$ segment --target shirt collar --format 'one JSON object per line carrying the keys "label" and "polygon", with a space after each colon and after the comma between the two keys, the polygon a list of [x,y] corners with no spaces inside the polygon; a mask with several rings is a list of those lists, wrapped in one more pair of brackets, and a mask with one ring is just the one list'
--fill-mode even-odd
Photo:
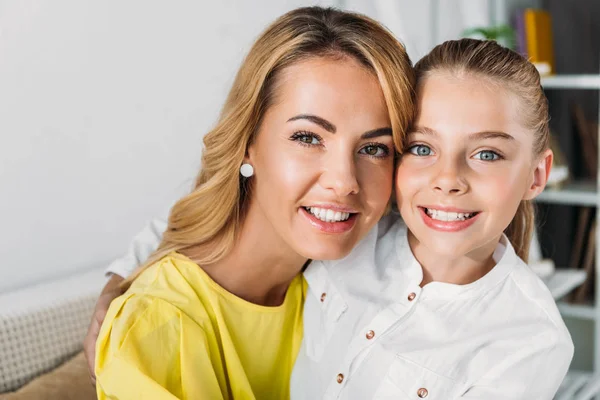
{"label": "shirt collar", "polygon": [[[431,282],[423,287],[422,298],[440,298],[447,299],[465,295],[474,295],[488,290],[505,279],[509,274],[519,263],[519,259],[506,235],[502,234],[501,238],[493,254],[493,258],[496,264],[487,274],[474,282],[468,284],[462,285],[440,282]],[[398,232],[397,242],[397,250],[398,264],[401,268],[406,269],[405,274],[411,277],[411,280],[420,283],[423,278],[423,272],[421,266],[414,256],[409,246],[407,230],[406,227]]]}

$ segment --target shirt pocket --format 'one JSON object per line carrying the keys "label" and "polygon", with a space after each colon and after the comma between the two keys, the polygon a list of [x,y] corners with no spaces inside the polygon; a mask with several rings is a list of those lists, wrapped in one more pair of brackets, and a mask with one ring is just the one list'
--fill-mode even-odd
{"label": "shirt pocket", "polygon": [[456,397],[460,388],[459,383],[451,379],[438,374],[409,360],[397,356],[391,365],[387,373],[373,398],[379,400],[389,399],[402,400],[418,400],[422,399],[433,400],[448,400]]}

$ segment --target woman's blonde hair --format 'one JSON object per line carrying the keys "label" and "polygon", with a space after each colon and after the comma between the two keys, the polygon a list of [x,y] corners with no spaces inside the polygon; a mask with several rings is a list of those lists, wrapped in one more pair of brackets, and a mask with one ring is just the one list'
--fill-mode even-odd
{"label": "woman's blonde hair", "polygon": [[314,57],[325,57],[342,60],[346,58],[354,59],[376,76],[381,86],[391,122],[395,146],[400,150],[407,127],[413,118],[415,76],[410,60],[402,44],[386,29],[374,20],[362,15],[329,8],[307,7],[293,10],[280,17],[267,28],[256,41],[241,66],[221,112],[220,117],[215,127],[205,135],[201,169],[191,193],[179,200],[171,209],[167,227],[159,246],[146,263],[125,282],[125,287],[145,268],[171,252],[184,250],[193,246],[201,246],[203,257],[194,260],[202,264],[209,264],[219,260],[231,250],[238,232],[251,187],[240,177],[239,168],[268,108],[273,104],[277,79],[283,69],[295,63]]}
{"label": "woman's blonde hair", "polygon": [[[548,102],[541,86],[540,75],[536,69],[527,59],[515,52],[500,45],[494,41],[486,41],[471,39],[460,39],[446,42],[437,46],[415,65],[418,85],[431,73],[438,71],[448,72],[459,75],[468,74],[490,80],[500,85],[516,95],[521,103],[520,112],[521,120],[524,127],[534,133],[535,137],[534,146],[534,156],[540,156],[549,146],[549,125]],[[522,200],[512,221],[505,231],[516,252],[523,260],[527,261],[532,235],[535,228],[534,209],[532,202],[528,200]]]}

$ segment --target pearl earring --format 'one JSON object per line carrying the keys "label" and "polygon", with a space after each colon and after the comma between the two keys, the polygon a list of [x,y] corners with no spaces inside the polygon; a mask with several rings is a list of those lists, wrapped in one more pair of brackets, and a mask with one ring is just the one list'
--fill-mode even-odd
{"label": "pearl earring", "polygon": [[254,172],[253,166],[251,164],[245,163],[241,165],[240,170],[240,174],[246,178],[253,176]]}

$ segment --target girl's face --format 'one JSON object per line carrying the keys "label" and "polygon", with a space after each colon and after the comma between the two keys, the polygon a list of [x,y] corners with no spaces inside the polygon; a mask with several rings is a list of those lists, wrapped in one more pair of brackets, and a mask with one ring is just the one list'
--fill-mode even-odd
{"label": "girl's face", "polygon": [[489,257],[493,252],[502,233],[512,220],[521,201],[533,198],[543,190],[553,161],[550,149],[541,156],[533,154],[534,135],[520,124],[519,103],[515,95],[487,80],[470,75],[457,76],[443,72],[434,72],[421,83],[418,95],[419,114],[406,142],[407,146],[397,167],[396,184],[398,207],[418,246],[429,253],[443,256],[448,259],[467,256],[477,259]]}
{"label": "girl's face", "polygon": [[393,159],[394,151],[389,117],[382,91],[375,76],[352,59],[315,58],[297,63],[283,70],[276,84],[274,103],[265,114],[258,134],[248,150],[247,161],[254,166],[253,185],[248,217],[261,222],[265,237],[281,250],[292,251],[309,259],[336,259],[345,256],[382,216],[390,199],[393,179]]}

